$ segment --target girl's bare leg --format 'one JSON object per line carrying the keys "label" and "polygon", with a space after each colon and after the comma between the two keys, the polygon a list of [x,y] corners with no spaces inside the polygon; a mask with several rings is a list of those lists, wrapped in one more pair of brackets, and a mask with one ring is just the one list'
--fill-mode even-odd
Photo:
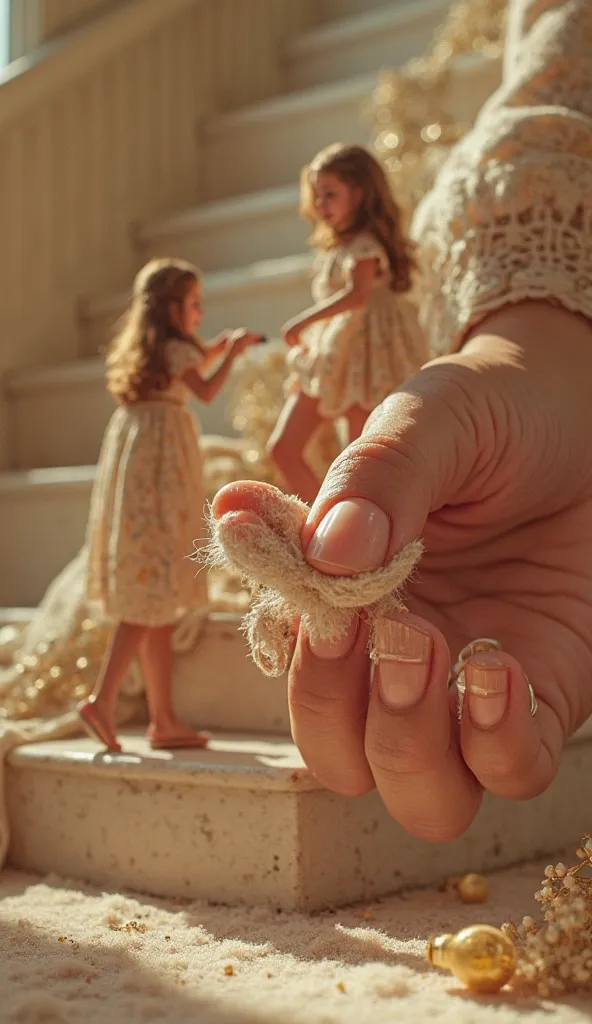
{"label": "girl's bare leg", "polygon": [[364,427],[370,413],[358,406],[353,406],[347,411],[346,416],[348,427],[348,443],[352,443],[356,439],[361,436]]}
{"label": "girl's bare leg", "polygon": [[173,748],[204,747],[208,741],[208,734],[198,733],[177,719],[172,700],[172,647],[171,643],[172,625],[162,627],[146,628],[139,652],[140,661],[145,682],[150,721],[148,736],[153,747],[158,748]]}
{"label": "girl's bare leg", "polygon": [[307,443],[323,419],[318,414],[318,401],[299,391],[287,399],[268,442],[267,449],[269,455],[284,477],[291,492],[298,495],[304,501],[312,503],[316,497],[320,486],[320,482],[304,459],[303,452]]}
{"label": "girl's bare leg", "polygon": [[94,690],[89,699],[81,704],[78,709],[82,721],[86,728],[111,751],[121,750],[115,735],[115,708],[120,686],[132,662],[137,655],[145,629],[143,625],[121,622],[114,630],[109,647],[105,655]]}

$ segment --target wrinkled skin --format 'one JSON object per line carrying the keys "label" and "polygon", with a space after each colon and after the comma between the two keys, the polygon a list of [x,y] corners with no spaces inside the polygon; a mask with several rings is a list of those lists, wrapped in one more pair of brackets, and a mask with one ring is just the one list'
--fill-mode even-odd
{"label": "wrinkled skin", "polygon": [[[584,319],[540,301],[503,308],[480,324],[459,353],[433,361],[374,412],[362,436],[340,455],[327,475],[301,536],[305,552],[320,521],[337,503],[351,497],[369,499],[390,517],[390,536],[380,562],[418,535],[427,547],[417,578],[408,588],[409,620],[430,637],[429,682],[419,701],[401,710],[386,706],[379,685],[382,661],[369,688],[370,670],[365,622],[355,621],[345,649],[314,651],[300,631],[290,675],[290,703],[294,737],[311,772],[329,789],[352,796],[377,787],[388,810],[409,832],[429,840],[445,840],[461,834],[475,817],[484,789],[515,800],[540,794],[553,780],[565,741],[592,711],[592,403],[592,328]],[[459,728],[454,700],[447,690],[449,667],[467,641],[487,635],[501,641],[502,654],[480,655],[481,668],[502,668],[509,675],[508,707],[498,723],[484,728],[473,719],[468,698]],[[351,524],[327,532],[323,557],[344,566],[360,542],[361,530]],[[250,484],[240,482],[220,494],[214,514],[241,509],[250,515],[261,500]],[[538,713],[531,717],[526,675],[537,694]]]}

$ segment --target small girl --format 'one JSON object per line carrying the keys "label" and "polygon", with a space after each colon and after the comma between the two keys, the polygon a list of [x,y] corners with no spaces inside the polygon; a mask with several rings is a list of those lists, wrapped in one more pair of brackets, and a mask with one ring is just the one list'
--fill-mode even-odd
{"label": "small girl", "polygon": [[[221,389],[237,356],[259,337],[243,330],[225,333],[207,347],[193,337],[203,317],[199,271],[193,265],[177,260],[152,260],[136,276],[132,303],[122,329],[111,345],[107,361],[107,385],[119,405],[106,429],[92,495],[87,535],[89,550],[88,599],[105,619],[116,622],[110,648],[104,660],[93,695],[79,706],[79,715],[87,731],[113,752],[121,749],[115,737],[115,705],[120,685],[134,658],[138,655],[144,676],[150,719],[148,738],[153,749],[205,746],[208,736],[194,732],[177,719],[172,705],[171,634],[173,626],[186,611],[207,607],[207,586],[204,574],[197,575],[187,556],[194,549],[194,539],[204,536],[202,466],[197,423],[185,405],[191,393],[209,404]],[[221,358],[220,367],[208,378],[205,373]]]}
{"label": "small girl", "polygon": [[293,492],[309,503],[315,499],[320,483],[303,457],[305,446],[323,419],[346,418],[350,442],[360,435],[369,413],[407,377],[417,371],[428,356],[412,305],[403,295],[410,291],[413,262],[410,244],[402,231],[400,211],[391,194],[385,172],[373,156],[361,146],[337,144],[324,149],[303,170],[301,178],[301,214],[316,226],[310,241],[318,250],[312,291],[315,304],[283,325],[282,333],[291,350],[286,361],[293,372],[288,381],[288,398],[268,443],[268,451]]}

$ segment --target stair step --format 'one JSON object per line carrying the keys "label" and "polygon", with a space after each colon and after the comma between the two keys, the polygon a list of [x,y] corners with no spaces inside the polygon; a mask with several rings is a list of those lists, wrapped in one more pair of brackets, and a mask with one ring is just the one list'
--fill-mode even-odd
{"label": "stair step", "polygon": [[236,732],[255,732],[289,736],[290,730],[286,678],[272,679],[262,674],[250,657],[246,641],[240,630],[241,618],[239,614],[214,612],[210,616],[194,650],[183,655],[177,654],[174,661],[174,683],[173,694],[176,711],[182,720],[193,726],[210,730],[228,730]]}
{"label": "stair step", "polygon": [[40,469],[0,473],[0,563],[2,570],[0,577],[0,606],[36,606],[51,581],[73,557],[82,545],[84,539],[90,493],[95,471],[94,465],[64,468]]}
{"label": "stair step", "polygon": [[301,89],[333,81],[343,80],[351,76],[376,71],[383,67],[400,67],[413,58],[422,55],[429,45],[437,28],[445,18],[449,5],[448,0],[411,0],[363,11],[308,31],[288,42],[284,51],[289,87]]}
{"label": "stair step", "polygon": [[[97,461],[104,430],[115,406],[105,386],[105,366],[102,358],[86,358],[69,363],[12,373],[6,380],[6,394],[10,401],[12,457],[16,469],[70,467],[93,464]],[[192,407],[200,422],[203,435],[232,435],[234,431],[227,415],[228,393],[227,387],[210,406],[193,400]]]}
{"label": "stair step", "polygon": [[35,609],[31,607],[6,607],[0,607],[0,628],[7,626],[25,627],[31,620],[35,613]]}
{"label": "stair step", "polygon": [[97,358],[14,372],[6,379],[5,392],[10,403],[12,461],[17,469],[61,467],[72,467],[94,464],[97,460],[104,429],[115,407],[114,402],[105,387],[105,366],[102,358]]}
{"label": "stair step", "polygon": [[[192,648],[185,653],[176,652],[173,663],[173,700],[176,712],[182,721],[197,728],[289,736],[290,728],[287,698],[287,678],[271,679],[260,672],[250,656],[246,641],[240,629],[242,617],[239,613],[212,611]],[[36,613],[34,608],[5,608],[0,608],[0,631],[8,626],[26,627]],[[13,664],[11,650],[8,658],[0,658],[1,665]],[[5,654],[0,645],[0,654]]]}
{"label": "stair step", "polygon": [[[301,168],[320,148],[333,141],[345,141],[367,145],[371,134],[369,100],[381,76],[376,72],[342,81],[287,94],[213,118],[205,125],[203,139],[205,172],[204,187],[207,199],[217,199],[263,188],[270,188],[297,182]],[[500,61],[471,55],[458,57],[454,63],[446,97],[446,105],[458,121],[471,123],[486,99],[500,82]]]}
{"label": "stair step", "polygon": [[[78,552],[84,542],[90,496],[96,470],[96,464],[28,469],[0,473],[0,564],[3,570],[0,576],[0,606],[36,606],[52,580]],[[201,442],[205,461],[212,450],[218,458],[220,444],[240,446],[241,442],[235,439],[203,434]],[[209,477],[207,464],[204,474],[208,495],[217,485],[216,477]],[[58,409],[57,405],[52,409],[55,417],[68,416],[69,407]],[[103,424],[98,419],[95,424],[97,442],[102,433]]]}
{"label": "stair step", "polygon": [[204,191],[209,200],[259,188],[290,184],[298,181],[301,167],[323,146],[331,142],[341,140],[365,144],[370,137],[370,124],[363,111],[377,83],[378,75],[372,74],[280,96],[215,117],[204,127]]}
{"label": "stair step", "polygon": [[[310,304],[310,274],[312,259],[310,253],[257,261],[247,265],[205,274],[203,279],[205,314],[202,333],[207,339],[225,328],[243,326],[272,337],[277,337],[281,325],[285,320]],[[81,306],[81,354],[95,354],[112,332],[113,325],[121,315],[129,301],[130,293],[126,292],[89,298]]]}
{"label": "stair step", "polygon": [[5,790],[11,830],[10,863],[25,870],[75,878],[117,890],[126,887],[160,896],[199,899],[223,903],[271,904],[284,909],[308,912],[431,883],[461,872],[491,870],[552,852],[579,840],[589,826],[588,810],[592,794],[592,744],[588,738],[568,744],[557,779],[544,795],[522,804],[486,797],[479,816],[463,838],[444,844],[428,844],[410,837],[388,816],[375,792],[356,799],[340,797],[321,788],[304,769],[295,747],[283,737],[222,734],[213,738],[209,751],[152,753],[140,733],[132,732],[123,737],[124,753],[117,755],[102,754],[91,740],[58,741],[17,748],[7,758]]}
{"label": "stair step", "polygon": [[301,221],[298,216],[299,190],[297,186],[289,185],[213,202],[183,211],[172,217],[142,224],[137,234],[137,242],[142,260],[173,254],[196,264],[205,272],[215,271],[234,266],[245,266],[252,262],[291,255],[304,249],[310,227]]}

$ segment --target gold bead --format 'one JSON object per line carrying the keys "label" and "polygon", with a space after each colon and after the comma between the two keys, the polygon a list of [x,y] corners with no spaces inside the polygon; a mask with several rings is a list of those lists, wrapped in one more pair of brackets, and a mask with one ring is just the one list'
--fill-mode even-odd
{"label": "gold bead", "polygon": [[447,934],[431,939],[428,945],[427,958],[430,963],[451,973],[472,991],[485,994],[497,993],[510,979],[516,970],[517,958],[516,950],[513,944],[500,929],[486,925],[474,925],[464,929],[455,935]]}
{"label": "gold bead", "polygon": [[456,888],[461,901],[466,904],[481,903],[486,901],[489,893],[488,888],[488,884],[485,878],[479,874],[471,873],[462,877],[458,882]]}

